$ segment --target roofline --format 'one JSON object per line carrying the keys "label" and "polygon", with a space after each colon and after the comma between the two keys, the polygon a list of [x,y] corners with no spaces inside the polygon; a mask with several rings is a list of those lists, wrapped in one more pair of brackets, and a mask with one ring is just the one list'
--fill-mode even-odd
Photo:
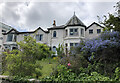
{"label": "roofline", "polygon": [[17,33],[11,33],[14,34],[18,34],[19,32],[15,29],[14,28],[10,30],[6,33],[3,33],[3,35],[7,35],[8,34],[12,31],[15,31]]}
{"label": "roofline", "polygon": [[47,33],[49,32],[44,30],[40,27],[38,28],[37,29],[33,31],[23,32],[19,32],[19,34],[30,33],[34,33],[38,30],[40,29],[44,32]]}
{"label": "roofline", "polygon": [[68,25],[65,27],[70,26],[78,26],[87,27],[84,25],[76,24],[74,25]]}
{"label": "roofline", "polygon": [[47,28],[49,32],[49,30],[61,29],[65,29],[65,27],[63,28]]}
{"label": "roofline", "polygon": [[48,31],[44,31],[41,27],[37,28],[36,30],[32,31],[24,32],[20,32],[15,29],[12,29],[6,33],[3,33],[3,35],[7,35],[8,34],[12,31],[13,31],[13,30],[17,32],[15,33],[11,33],[14,34],[23,34],[30,33],[34,33],[38,30],[41,29],[43,32],[48,33],[50,33]]}
{"label": "roofline", "polygon": [[94,22],[87,27],[86,28],[85,32],[88,28],[89,28],[94,24],[95,24],[101,27],[101,28],[105,28],[99,24],[95,22]]}
{"label": "roofline", "polygon": [[[66,25],[59,25],[61,26],[50,27],[52,28],[48,28],[47,27],[48,31],[50,30],[59,29],[65,29]],[[58,28],[57,29],[57,27],[58,27]]]}

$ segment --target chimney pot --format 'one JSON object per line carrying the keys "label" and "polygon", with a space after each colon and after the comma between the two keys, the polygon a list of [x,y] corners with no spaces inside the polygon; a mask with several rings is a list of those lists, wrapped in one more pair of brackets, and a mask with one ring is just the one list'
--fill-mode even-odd
{"label": "chimney pot", "polygon": [[53,20],[53,26],[56,26],[56,22],[57,21]]}

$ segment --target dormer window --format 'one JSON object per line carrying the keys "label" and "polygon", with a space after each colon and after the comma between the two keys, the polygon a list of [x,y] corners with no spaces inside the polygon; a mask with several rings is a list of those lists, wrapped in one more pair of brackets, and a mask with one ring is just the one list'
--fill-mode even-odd
{"label": "dormer window", "polygon": [[70,35],[73,36],[71,35],[76,36],[78,35],[78,28],[74,28],[76,29],[70,29]]}
{"label": "dormer window", "polygon": [[15,34],[8,34],[7,37],[7,42],[16,42],[17,40],[17,35]]}
{"label": "dormer window", "polygon": [[53,33],[53,37],[56,37],[57,34],[55,30]]}
{"label": "dormer window", "polygon": [[13,37],[13,34],[8,34],[7,39],[7,41],[12,41]]}

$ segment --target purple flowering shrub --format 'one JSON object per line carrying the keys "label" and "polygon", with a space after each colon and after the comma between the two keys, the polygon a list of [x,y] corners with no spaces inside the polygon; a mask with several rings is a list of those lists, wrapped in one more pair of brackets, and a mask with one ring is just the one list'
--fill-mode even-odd
{"label": "purple flowering shrub", "polygon": [[116,68],[114,67],[120,66],[120,33],[116,31],[111,32],[107,31],[106,31],[102,33],[98,38],[89,40],[81,41],[79,46],[76,48],[75,49],[77,54],[82,53],[83,55],[87,60],[88,61],[92,64],[95,63],[93,62],[99,63],[102,65],[98,67],[100,68],[98,69],[102,68],[100,69],[104,71],[101,72],[106,73],[112,73],[112,71]]}
{"label": "purple flowering shrub", "polygon": [[93,56],[100,56],[103,51],[106,50],[106,54],[108,50],[108,49],[112,51],[110,52],[114,55],[116,55],[120,54],[119,50],[120,48],[120,33],[116,31],[111,32],[107,31],[105,31],[105,32],[101,34],[99,38],[95,39],[87,40],[83,41],[81,45],[81,42],[78,48],[80,48],[80,52],[83,52],[85,56],[86,55],[90,57],[90,55],[91,57],[94,52],[95,55]]}

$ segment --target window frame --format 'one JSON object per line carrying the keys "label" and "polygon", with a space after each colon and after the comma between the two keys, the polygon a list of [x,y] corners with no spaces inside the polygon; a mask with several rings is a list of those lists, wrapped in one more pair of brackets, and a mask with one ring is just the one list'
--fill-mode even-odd
{"label": "window frame", "polygon": [[55,52],[56,52],[56,46],[53,46],[53,47],[52,51]]}
{"label": "window frame", "polygon": [[43,34],[36,34],[36,39],[35,37],[36,41],[43,41]]}
{"label": "window frame", "polygon": [[[7,42],[12,42],[13,40],[13,34],[8,34],[7,37]],[[11,39],[10,40],[9,36],[12,35]],[[8,40],[8,38],[9,38],[9,39]]]}
{"label": "window frame", "polygon": [[40,34],[39,37],[39,41],[42,41],[43,39],[43,34]]}
{"label": "window frame", "polygon": [[57,31],[53,31],[53,36],[54,38],[57,37]]}
{"label": "window frame", "polygon": [[69,31],[69,35],[72,36],[78,36],[78,28],[70,28]]}
{"label": "window frame", "polygon": [[93,29],[89,29],[89,34],[93,34]]}
{"label": "window frame", "polygon": [[[97,34],[100,34],[101,33],[101,29],[97,29]],[[99,30],[100,30],[100,31],[99,32]]]}
{"label": "window frame", "polygon": [[84,37],[84,30],[85,29],[81,28],[81,36]]}

